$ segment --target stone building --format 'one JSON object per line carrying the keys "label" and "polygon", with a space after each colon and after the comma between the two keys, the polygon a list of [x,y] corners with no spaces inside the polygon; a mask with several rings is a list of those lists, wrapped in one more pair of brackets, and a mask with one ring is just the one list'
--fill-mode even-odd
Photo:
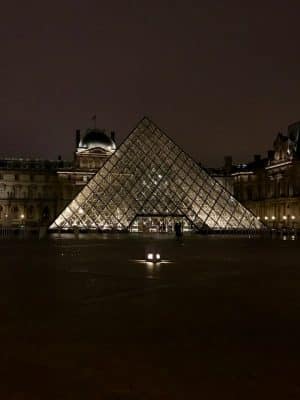
{"label": "stone building", "polygon": [[0,226],[3,229],[8,227],[15,228],[25,227],[34,229],[42,225],[47,226],[74,197],[80,189],[95,173],[99,169],[106,159],[116,149],[114,132],[109,137],[103,130],[93,129],[88,129],[81,138],[80,131],[76,131],[76,145],[73,161],[56,160],[43,160],[8,158],[0,159]]}
{"label": "stone building", "polygon": [[224,179],[232,179],[233,195],[239,200],[270,228],[300,228],[300,121],[289,126],[286,134],[278,133],[273,144],[273,149],[268,151],[267,156],[263,158],[259,155],[255,155],[253,161],[242,165],[235,165],[231,164],[228,168],[228,158],[227,161],[227,168],[223,168],[223,175]]}

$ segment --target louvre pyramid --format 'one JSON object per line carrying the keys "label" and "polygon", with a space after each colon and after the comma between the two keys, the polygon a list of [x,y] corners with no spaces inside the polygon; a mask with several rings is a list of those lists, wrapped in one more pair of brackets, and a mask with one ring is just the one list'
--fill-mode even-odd
{"label": "louvre pyramid", "polygon": [[144,117],[125,140],[81,191],[56,219],[49,229],[71,229],[75,227],[90,230],[129,230],[136,219],[143,216],[183,216],[194,230],[210,229],[214,230],[251,229],[260,229],[262,225],[251,212],[244,207],[219,183],[203,169],[150,120]]}

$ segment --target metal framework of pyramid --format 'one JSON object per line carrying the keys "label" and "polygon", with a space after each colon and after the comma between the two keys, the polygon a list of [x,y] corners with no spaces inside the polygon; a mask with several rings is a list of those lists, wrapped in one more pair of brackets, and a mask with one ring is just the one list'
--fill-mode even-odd
{"label": "metal framework of pyramid", "polygon": [[74,199],[53,222],[49,229],[72,229],[76,228],[90,230],[120,230],[129,231],[136,219],[140,217],[171,216],[183,216],[194,230],[210,229],[215,230],[238,230],[261,229],[262,225],[251,212],[241,205],[217,180],[212,177],[178,146],[148,118],[144,117],[136,127]]}

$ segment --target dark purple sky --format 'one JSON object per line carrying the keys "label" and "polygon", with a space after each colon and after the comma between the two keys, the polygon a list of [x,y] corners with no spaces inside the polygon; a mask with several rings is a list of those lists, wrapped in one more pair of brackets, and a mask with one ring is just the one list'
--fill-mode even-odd
{"label": "dark purple sky", "polygon": [[29,1],[2,2],[0,16],[0,60],[1,80],[0,137],[1,141],[0,156],[38,156],[42,158],[71,157],[74,144],[74,132],[76,128],[84,129],[92,125],[91,116],[96,113],[99,127],[116,131],[118,141],[123,139],[143,115],[147,115],[197,159],[210,166],[222,164],[223,156],[230,153],[236,161],[247,160],[255,153],[264,152],[271,147],[275,134],[300,118],[300,54],[299,50],[300,28],[299,21],[300,1],[232,1],[141,1]]}

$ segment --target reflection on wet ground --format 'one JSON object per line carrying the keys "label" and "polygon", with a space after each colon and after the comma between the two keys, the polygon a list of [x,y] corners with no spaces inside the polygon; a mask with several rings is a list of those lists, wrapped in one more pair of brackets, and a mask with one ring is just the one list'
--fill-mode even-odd
{"label": "reflection on wet ground", "polygon": [[[6,399],[182,399],[190,397],[213,399],[298,398],[300,389],[298,382],[300,325],[300,272],[298,240],[219,236],[186,236],[183,243],[179,243],[171,236],[86,235],[78,239],[53,237],[42,241],[0,241],[1,256],[0,305],[1,316],[0,397]],[[154,248],[161,254],[161,262],[152,263],[145,260],[145,252]]]}

